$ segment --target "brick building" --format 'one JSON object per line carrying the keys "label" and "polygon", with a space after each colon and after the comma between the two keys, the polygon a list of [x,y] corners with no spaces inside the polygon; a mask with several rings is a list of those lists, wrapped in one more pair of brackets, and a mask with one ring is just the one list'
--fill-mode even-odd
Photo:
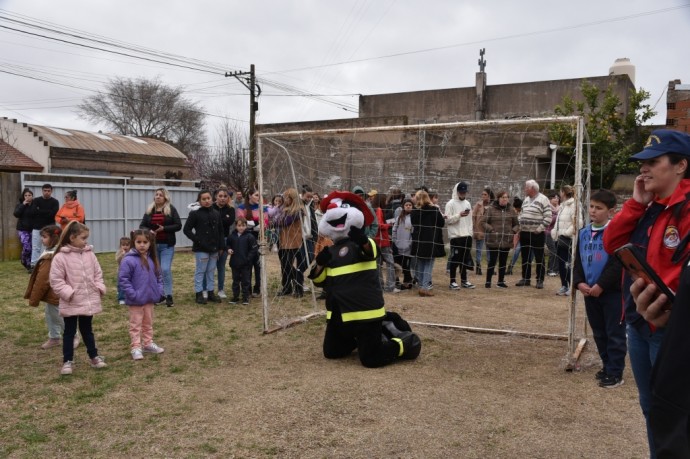
{"label": "brick building", "polygon": [[690,133],[690,84],[682,84],[681,80],[677,79],[669,82],[667,94],[667,116],[666,125],[668,128],[678,130],[683,132]]}

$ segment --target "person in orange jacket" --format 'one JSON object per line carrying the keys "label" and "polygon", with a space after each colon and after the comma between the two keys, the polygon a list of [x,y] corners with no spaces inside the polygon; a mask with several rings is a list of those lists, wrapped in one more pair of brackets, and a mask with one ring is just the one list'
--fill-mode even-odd
{"label": "person in orange jacket", "polygon": [[79,202],[77,198],[77,190],[70,190],[65,193],[65,202],[55,216],[55,220],[56,224],[60,225],[63,230],[70,221],[77,221],[83,224],[85,223],[85,212],[83,207]]}

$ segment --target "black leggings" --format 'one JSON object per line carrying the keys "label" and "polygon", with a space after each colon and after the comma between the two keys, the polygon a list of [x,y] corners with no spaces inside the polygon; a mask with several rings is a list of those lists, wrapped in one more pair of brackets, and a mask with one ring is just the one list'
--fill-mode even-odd
{"label": "black leggings", "polygon": [[92,329],[92,322],[93,316],[71,316],[69,317],[64,317],[64,321],[65,327],[63,335],[63,362],[74,361],[74,353],[73,342],[76,332],[78,326],[89,357],[92,359],[99,355],[96,347],[95,338]]}

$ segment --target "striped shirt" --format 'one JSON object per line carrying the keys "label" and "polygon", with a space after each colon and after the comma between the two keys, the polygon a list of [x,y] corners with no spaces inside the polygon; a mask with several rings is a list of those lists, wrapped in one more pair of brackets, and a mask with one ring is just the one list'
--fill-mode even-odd
{"label": "striped shirt", "polygon": [[518,218],[520,226],[520,231],[539,233],[543,232],[547,226],[551,223],[552,213],[549,200],[544,194],[539,193],[534,198],[526,197],[523,202],[522,211]]}

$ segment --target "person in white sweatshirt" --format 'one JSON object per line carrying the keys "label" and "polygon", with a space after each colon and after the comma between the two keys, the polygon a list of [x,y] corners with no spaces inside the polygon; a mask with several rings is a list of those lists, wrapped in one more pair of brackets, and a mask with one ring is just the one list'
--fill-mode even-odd
{"label": "person in white sweatshirt", "polygon": [[[466,199],[468,188],[467,182],[459,182],[453,188],[451,194],[451,199],[446,205],[445,209],[446,223],[450,245],[451,254],[450,267],[450,280],[449,289],[456,290],[461,288],[475,288],[475,286],[467,280],[467,268],[472,265],[471,256],[473,233],[472,204]],[[461,285],[456,282],[456,275],[458,267],[460,268]]]}

